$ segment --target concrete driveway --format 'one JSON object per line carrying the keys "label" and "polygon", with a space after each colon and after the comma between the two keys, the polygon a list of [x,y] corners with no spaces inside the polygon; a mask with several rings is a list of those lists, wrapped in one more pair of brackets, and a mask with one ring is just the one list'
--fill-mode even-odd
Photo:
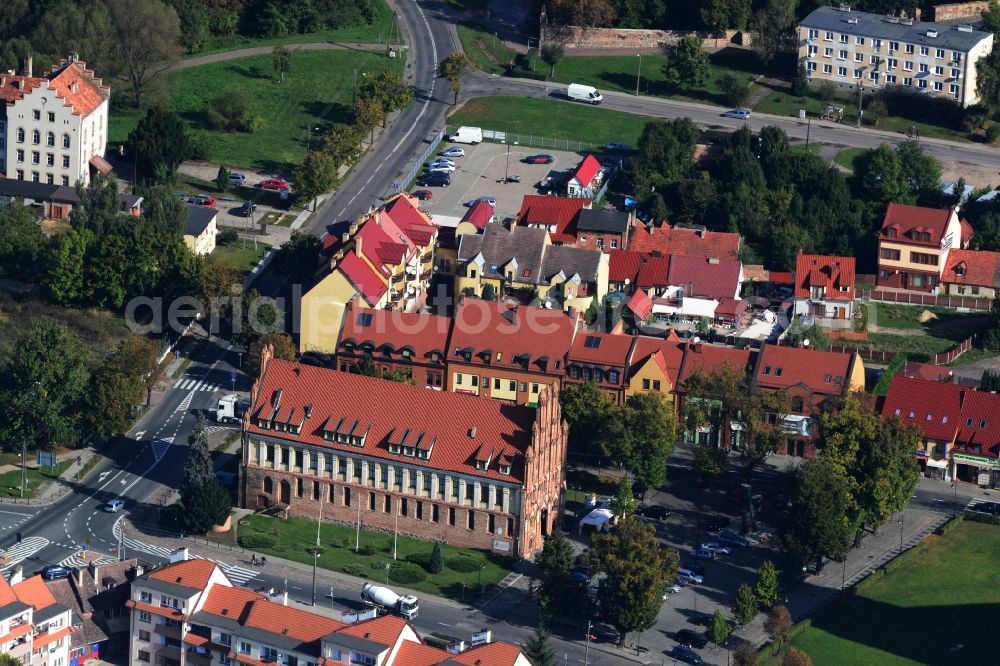
{"label": "concrete driveway", "polygon": [[[466,157],[453,159],[457,170],[451,174],[451,185],[447,187],[415,187],[415,189],[429,189],[433,194],[433,198],[422,203],[422,208],[432,214],[462,218],[467,210],[463,203],[481,197],[494,197],[497,201],[497,215],[500,219],[516,216],[521,207],[523,196],[538,193],[535,184],[551,173],[569,171],[575,168],[583,158],[581,154],[564,151],[552,151],[514,145],[509,146],[509,159],[507,144],[482,143],[476,146],[462,146],[466,152]],[[550,154],[555,158],[551,164],[527,164],[521,161],[528,156],[537,154]],[[502,183],[507,174],[521,176],[521,183]],[[441,151],[452,144],[441,143]]]}

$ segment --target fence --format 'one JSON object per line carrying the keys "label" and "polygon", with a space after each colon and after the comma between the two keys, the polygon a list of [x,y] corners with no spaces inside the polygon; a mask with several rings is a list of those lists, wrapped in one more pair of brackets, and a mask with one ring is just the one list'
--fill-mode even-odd
{"label": "fence", "polygon": [[428,146],[418,158],[408,172],[394,180],[390,187],[390,196],[394,195],[400,192],[413,182],[421,171],[425,163],[434,152],[443,140],[447,128],[443,128],[430,138]]}
{"label": "fence", "polygon": [[956,358],[970,349],[975,341],[975,336],[971,336],[953,348],[945,352],[935,354],[930,357],[929,363],[935,365],[944,365],[950,363]]}
{"label": "fence", "polygon": [[531,134],[501,131],[483,128],[483,139],[496,142],[556,150],[562,150],[578,152],[599,152],[603,150],[604,146],[583,141],[550,138]]}
{"label": "fence", "polygon": [[828,351],[851,354],[857,353],[865,360],[888,364],[895,360],[897,353],[893,351],[848,347],[843,346],[829,345]]}
{"label": "fence", "polygon": [[869,300],[913,305],[932,306],[983,311],[988,311],[991,306],[990,299],[947,295],[941,296],[921,293],[888,291],[875,289],[868,296]]}

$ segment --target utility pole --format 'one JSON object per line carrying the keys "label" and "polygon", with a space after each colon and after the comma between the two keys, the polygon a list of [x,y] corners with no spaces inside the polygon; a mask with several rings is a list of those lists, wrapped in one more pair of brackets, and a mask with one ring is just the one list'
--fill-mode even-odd
{"label": "utility pole", "polygon": [[586,638],[585,655],[585,666],[589,665],[589,644],[591,640],[591,631],[592,623],[589,619],[588,621]]}
{"label": "utility pole", "polygon": [[355,551],[356,553],[360,552],[360,535],[361,501],[360,493],[359,491],[357,500],[358,500],[357,520],[356,535],[356,547]]}
{"label": "utility pole", "polygon": [[858,88],[859,95],[858,108],[858,114],[857,127],[860,129],[863,115],[862,100],[863,102],[863,83],[859,81]]}
{"label": "utility pole", "polygon": [[394,523],[393,546],[393,560],[397,560],[397,548],[398,526],[398,518],[399,514],[398,501],[394,515]]}
{"label": "utility pole", "polygon": [[638,65],[636,81],[636,96],[640,95],[639,94],[640,83],[641,67],[641,53],[637,54],[638,60]]}

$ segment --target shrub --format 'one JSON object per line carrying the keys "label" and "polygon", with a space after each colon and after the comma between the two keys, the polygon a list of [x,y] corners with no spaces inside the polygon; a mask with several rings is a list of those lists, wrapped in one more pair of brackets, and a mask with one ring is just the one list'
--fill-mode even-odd
{"label": "shrub", "polygon": [[235,228],[227,227],[220,230],[217,236],[217,243],[221,245],[228,245],[236,243],[239,238],[238,233]]}
{"label": "shrub", "polygon": [[427,569],[432,573],[437,574],[442,572],[444,566],[442,558],[440,543],[435,542]]}
{"label": "shrub", "polygon": [[481,562],[477,560],[469,557],[460,557],[447,558],[446,565],[454,571],[462,573],[471,573],[479,570]]}
{"label": "shrub", "polygon": [[1000,124],[996,123],[990,125],[986,132],[986,138],[988,143],[993,144],[997,144],[1000,140]]}
{"label": "shrub", "polygon": [[361,546],[360,550],[360,554],[367,556],[374,556],[377,552],[377,547],[373,544],[369,543]]}
{"label": "shrub", "polygon": [[205,135],[200,133],[192,133],[190,137],[190,159],[203,160],[207,161],[211,160],[211,143]]}
{"label": "shrub", "polygon": [[254,132],[261,128],[254,129],[259,118],[255,111],[255,102],[253,96],[243,91],[233,91],[212,100],[208,112],[209,123],[216,129],[231,132]]}
{"label": "shrub", "polygon": [[350,563],[342,566],[342,570],[346,573],[353,576],[360,577],[365,577],[364,569],[361,564],[354,563]]}
{"label": "shrub", "polygon": [[401,562],[392,567],[389,571],[389,578],[394,582],[402,584],[411,584],[420,582],[426,580],[426,574],[422,568],[415,564],[408,562]]}
{"label": "shrub", "polygon": [[964,517],[960,514],[939,527],[935,530],[935,534],[942,536],[946,535],[957,527],[962,524]]}
{"label": "shrub", "polygon": [[265,549],[274,547],[277,542],[276,535],[268,534],[256,533],[258,534],[246,534],[238,536],[238,542],[240,546],[250,549]]}
{"label": "shrub", "polygon": [[749,97],[749,86],[743,83],[740,78],[733,74],[728,72],[719,77],[717,82],[721,91],[725,96],[728,104],[735,106],[740,106],[744,104]]}

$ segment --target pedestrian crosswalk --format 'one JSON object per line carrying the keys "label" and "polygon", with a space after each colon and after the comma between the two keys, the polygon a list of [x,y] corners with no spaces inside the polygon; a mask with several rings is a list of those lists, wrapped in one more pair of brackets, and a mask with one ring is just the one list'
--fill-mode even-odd
{"label": "pedestrian crosswalk", "polygon": [[116,562],[117,557],[93,551],[88,551],[85,558],[82,552],[78,552],[67,558],[59,562],[60,566],[75,568],[84,567],[92,563],[96,566],[102,566]]}
{"label": "pedestrian crosswalk", "polygon": [[50,543],[47,538],[36,536],[30,536],[23,539],[20,543],[16,543],[8,549],[0,553],[0,571],[5,571],[13,567],[42,549]]}
{"label": "pedestrian crosswalk", "polygon": [[978,499],[980,498],[972,498],[966,507],[966,511],[991,515],[1000,515],[1000,502]]}
{"label": "pedestrian crosswalk", "polygon": [[[205,558],[195,554],[191,556],[197,559],[206,559],[216,563],[236,585],[244,585],[258,575],[258,571],[237,565],[231,565],[213,558]],[[171,548],[146,543],[126,536],[123,540],[126,553],[133,552],[141,552],[162,559],[168,560],[173,552]],[[119,536],[120,526],[115,526],[115,535]]]}
{"label": "pedestrian crosswalk", "polygon": [[155,460],[158,462],[162,459],[173,442],[174,438],[172,437],[159,438],[151,442],[151,445]]}
{"label": "pedestrian crosswalk", "polygon": [[197,378],[181,377],[174,385],[175,389],[212,392],[222,390],[224,387],[217,382],[210,381],[205,378]]}

